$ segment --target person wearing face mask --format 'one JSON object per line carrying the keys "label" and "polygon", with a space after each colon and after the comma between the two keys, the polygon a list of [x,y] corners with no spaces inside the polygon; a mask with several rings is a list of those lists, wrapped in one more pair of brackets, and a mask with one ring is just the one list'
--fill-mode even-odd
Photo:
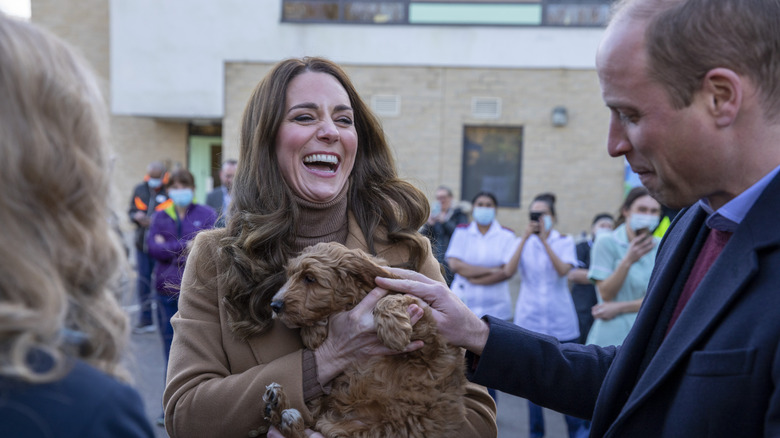
{"label": "person wearing face mask", "polygon": [[165,203],[168,199],[165,184],[167,177],[165,165],[159,161],[153,161],[148,166],[144,181],[135,186],[130,202],[128,213],[130,220],[136,226],[135,235],[137,282],[137,297],[140,309],[137,321],[133,330],[137,334],[153,332],[154,328],[151,305],[153,298],[151,291],[151,278],[154,267],[154,259],[149,255],[146,243],[152,214],[165,208]]}
{"label": "person wearing face mask", "polygon": [[640,186],[631,190],[626,197],[621,208],[617,223],[618,227],[611,233],[597,239],[592,249],[588,278],[595,283],[598,292],[598,303],[592,309],[592,314],[595,320],[585,343],[602,346],[621,345],[633,325],[647,289],[650,276],[654,266],[659,239],[652,235],[659,223],[661,215],[661,205],[650,196],[646,188]]}
{"label": "person wearing face mask", "polygon": [[[503,266],[511,259],[517,244],[514,233],[510,230],[501,226],[496,219],[497,200],[494,194],[487,192],[480,192],[473,198],[472,223],[457,226],[453,234],[445,255],[447,262],[455,273],[451,288],[478,317],[488,314],[509,321],[512,315],[511,300],[508,282],[509,277],[504,272]],[[489,390],[492,396],[496,398],[495,390]]]}
{"label": "person wearing face mask", "polygon": [[577,258],[578,262],[577,267],[571,270],[567,276],[571,285],[571,291],[579,322],[580,336],[578,343],[584,344],[594,320],[592,313],[592,307],[598,303],[596,288],[587,276],[590,265],[590,256],[594,241],[598,237],[612,232],[615,222],[613,216],[608,213],[600,213],[595,216],[592,222],[591,233],[589,237],[576,245]]}
{"label": "person wearing face mask", "polygon": [[[195,186],[193,175],[187,169],[179,169],[170,174],[170,184],[167,191],[170,200],[164,209],[155,213],[152,217],[147,243],[150,256],[156,260],[154,271],[155,296],[160,335],[162,340],[166,369],[174,331],[169,320],[178,311],[178,295],[187,256],[187,245],[200,231],[213,228],[217,219],[217,214],[211,207],[195,203],[193,198]],[[157,425],[162,425],[162,421],[159,417]]]}
{"label": "person wearing face mask", "polygon": [[[536,196],[530,205],[530,220],[511,259],[504,267],[505,275],[511,276],[520,268],[522,281],[514,313],[514,323],[523,328],[554,337],[562,342],[578,342],[580,335],[578,318],[568,284],[568,274],[577,264],[575,244],[573,237],[559,233],[554,227],[556,217],[555,208],[556,196],[551,193],[543,193]],[[544,437],[545,431],[542,407],[529,402],[529,414],[530,438]],[[565,418],[570,438],[586,435],[587,425],[585,420],[566,415]]]}

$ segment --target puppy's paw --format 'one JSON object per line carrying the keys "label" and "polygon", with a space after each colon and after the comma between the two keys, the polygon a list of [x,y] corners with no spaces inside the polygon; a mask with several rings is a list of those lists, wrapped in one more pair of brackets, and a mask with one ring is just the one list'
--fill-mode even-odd
{"label": "puppy's paw", "polygon": [[265,387],[267,388],[263,396],[263,400],[265,403],[264,418],[272,425],[277,426],[281,423],[282,417],[282,412],[288,407],[287,402],[286,395],[281,385],[276,383],[272,383]]}
{"label": "puppy's paw", "polygon": [[282,411],[281,422],[278,428],[281,433],[287,438],[305,438],[305,431],[304,433],[305,426],[303,418],[298,410],[291,408]]}
{"label": "puppy's paw", "polygon": [[408,307],[411,303],[410,298],[402,295],[389,295],[379,301],[376,306],[373,313],[377,331],[377,335],[381,342],[388,347],[397,351],[403,351],[406,346],[411,342],[411,337],[413,329],[408,312]]}
{"label": "puppy's paw", "polygon": [[314,350],[322,344],[328,335],[328,321],[326,319],[312,326],[307,326],[301,327],[300,335],[303,343],[309,350]]}

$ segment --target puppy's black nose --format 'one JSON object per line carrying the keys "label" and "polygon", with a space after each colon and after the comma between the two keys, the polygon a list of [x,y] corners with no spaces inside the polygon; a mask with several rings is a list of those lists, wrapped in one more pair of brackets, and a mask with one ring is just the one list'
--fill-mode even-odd
{"label": "puppy's black nose", "polygon": [[270,305],[274,313],[279,314],[282,312],[284,306],[284,302],[282,301],[273,301]]}

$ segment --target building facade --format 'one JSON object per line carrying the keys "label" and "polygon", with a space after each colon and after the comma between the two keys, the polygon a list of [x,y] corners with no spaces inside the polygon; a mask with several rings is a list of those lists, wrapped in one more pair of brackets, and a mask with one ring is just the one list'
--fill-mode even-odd
{"label": "building facade", "polygon": [[479,190],[495,191],[502,206],[497,219],[520,234],[525,226],[529,201],[539,192],[552,191],[558,195],[559,230],[576,234],[587,229],[595,212],[615,212],[623,196],[624,161],[607,156],[606,141],[609,114],[602,101],[593,62],[610,2],[591,0],[463,1],[269,0],[32,0],[32,21],[52,30],[82,51],[99,76],[111,108],[117,194],[115,209],[125,211],[132,186],[142,179],[148,162],[155,160],[188,167],[195,175],[199,200],[216,184],[220,160],[238,157],[238,136],[241,114],[252,89],[276,61],[289,57],[323,56],[340,63],[350,75],[362,97],[378,113],[396,157],[400,173],[432,198],[437,185],[451,186],[457,198],[468,201]]}

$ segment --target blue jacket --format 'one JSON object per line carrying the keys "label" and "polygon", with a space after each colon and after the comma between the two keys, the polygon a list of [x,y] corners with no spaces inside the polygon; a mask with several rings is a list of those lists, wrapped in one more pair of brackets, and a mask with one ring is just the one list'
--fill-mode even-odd
{"label": "blue jacket", "polygon": [[704,277],[667,337],[663,338],[669,318],[685,281],[685,272],[695,259],[706,214],[698,204],[680,213],[669,229],[660,246],[646,297],[633,327],[622,346],[601,348],[593,345],[558,344],[554,339],[526,331],[495,319],[490,319],[490,335],[484,351],[470,377],[475,382],[523,397],[553,409],[592,420],[591,437],[780,437],[780,320],[777,316],[780,308],[780,227],[776,226],[780,211],[780,175],[770,183],[739,225],[723,251]]}
{"label": "blue jacket", "polygon": [[[179,218],[173,205],[163,210],[154,213],[147,239],[147,244],[150,256],[156,260],[154,271],[155,277],[155,287],[160,294],[169,296],[177,294],[181,281],[187,256],[187,246],[199,231],[213,228],[216,220],[216,212],[210,207],[193,203],[188,207],[184,218]],[[156,234],[164,237],[165,241],[161,243],[154,242]]]}
{"label": "blue jacket", "polygon": [[7,377],[0,377],[0,436],[19,438],[72,438],[95,437],[130,438],[154,438],[154,433],[146,417],[143,401],[137,391],[81,361],[73,361],[71,369],[63,378],[54,382],[34,384]]}

